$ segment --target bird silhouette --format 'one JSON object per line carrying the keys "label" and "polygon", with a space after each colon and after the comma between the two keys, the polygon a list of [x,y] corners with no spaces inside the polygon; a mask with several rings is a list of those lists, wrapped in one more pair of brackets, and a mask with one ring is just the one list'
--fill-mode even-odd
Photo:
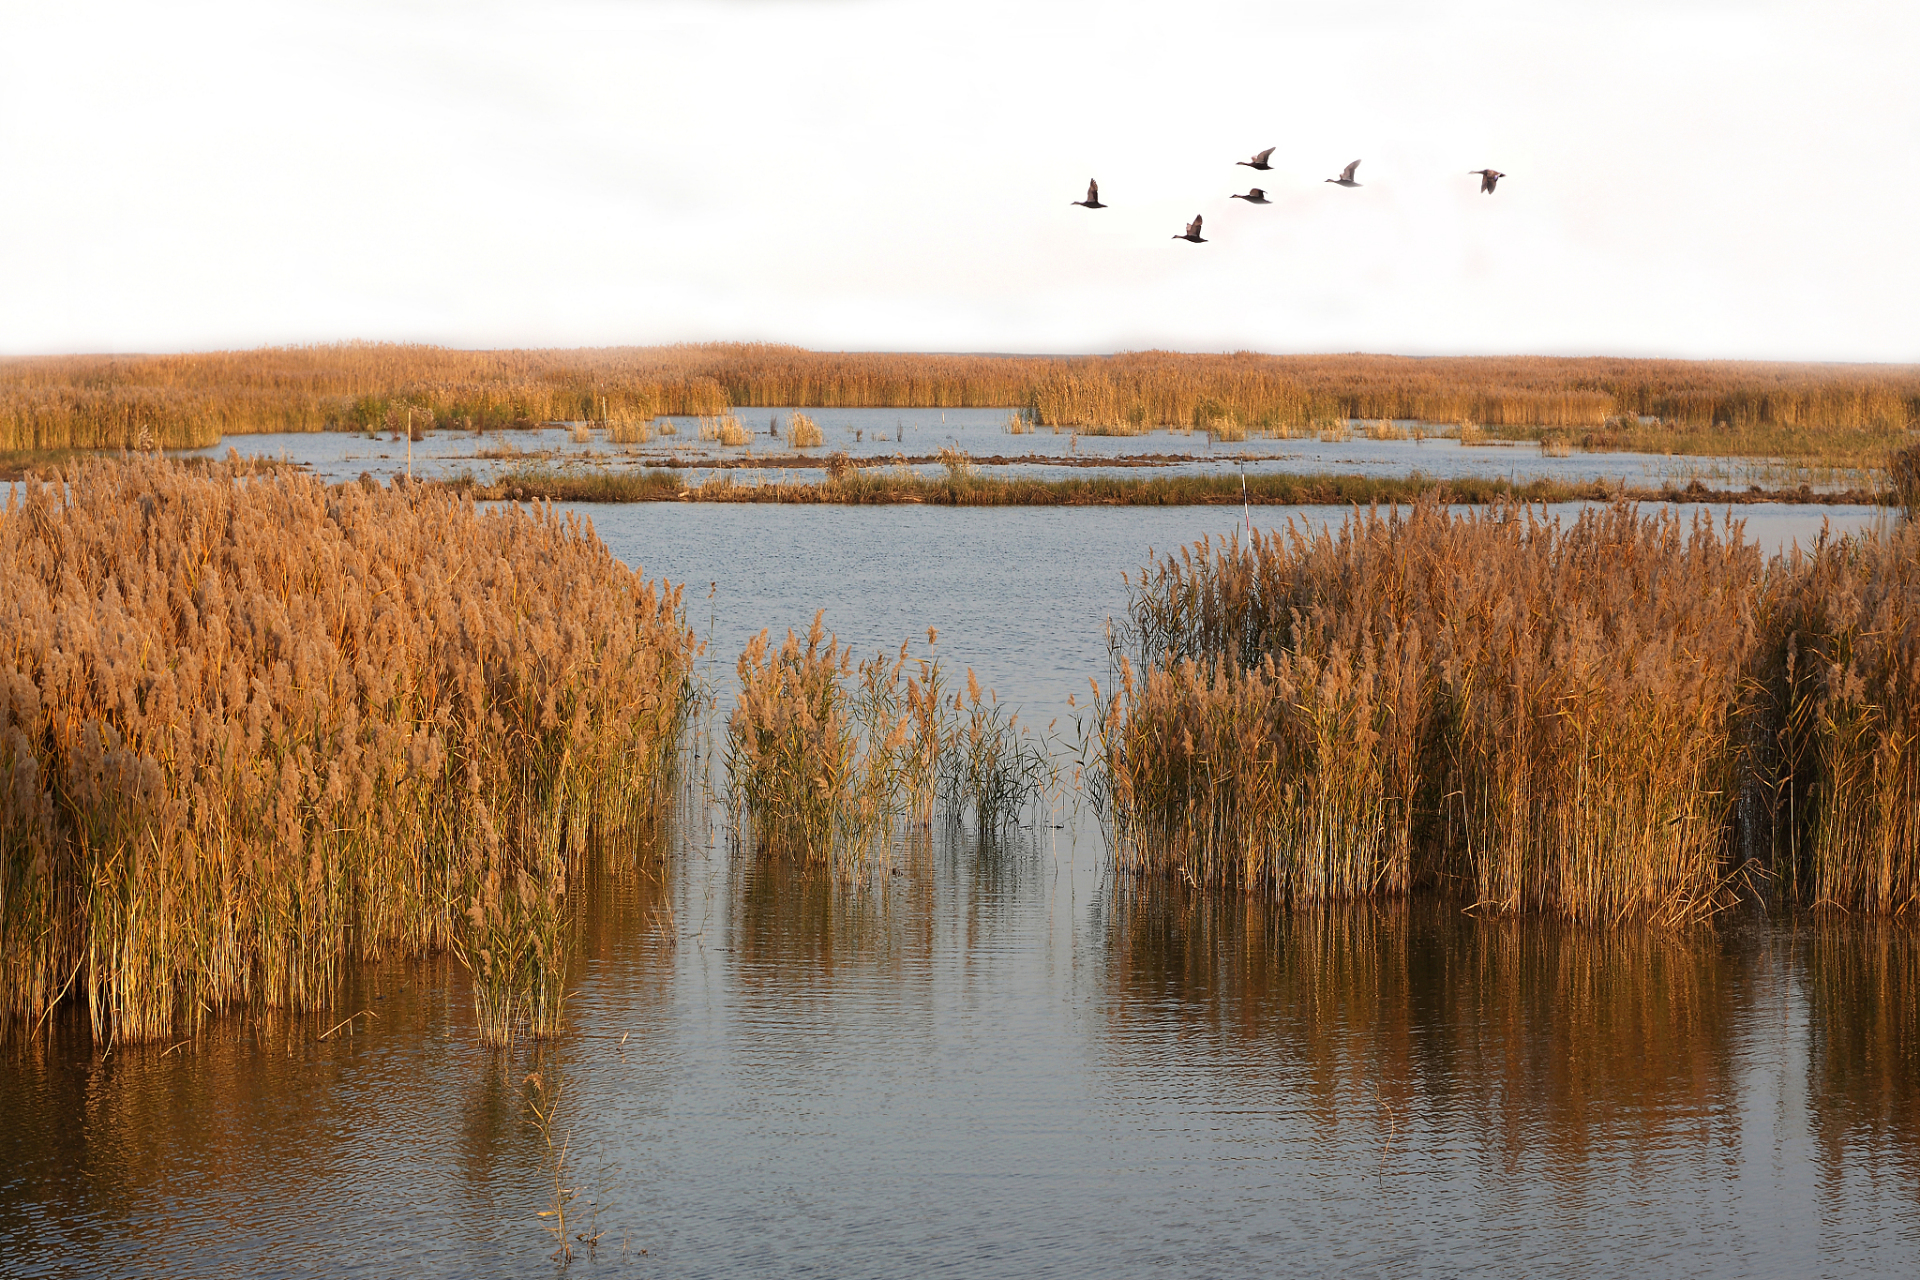
{"label": "bird silhouette", "polygon": [[1481,178],[1480,192],[1488,194],[1494,193],[1497,182],[1506,175],[1490,168],[1468,172],[1472,174],[1478,174]]}
{"label": "bird silhouette", "polygon": [[1074,205],[1094,209],[1099,209],[1109,207],[1100,202],[1097,181],[1090,180],[1086,199],[1082,201],[1070,202]]}
{"label": "bird silhouette", "polygon": [[1238,165],[1249,167],[1259,171],[1267,171],[1271,169],[1268,160],[1275,148],[1270,147],[1255,154],[1250,161],[1244,161],[1234,162]]}
{"label": "bird silhouette", "polygon": [[1202,227],[1203,217],[1197,214],[1195,219],[1188,225],[1184,234],[1176,235],[1171,238],[1182,239],[1198,244],[1206,242],[1200,234]]}
{"label": "bird silhouette", "polygon": [[1262,188],[1252,188],[1244,195],[1236,193],[1229,198],[1243,199],[1252,204],[1268,204],[1273,203],[1267,199]]}
{"label": "bird silhouette", "polygon": [[1357,187],[1361,185],[1354,180],[1354,175],[1361,160],[1355,160],[1347,165],[1339,178],[1330,178],[1325,181],[1346,187]]}

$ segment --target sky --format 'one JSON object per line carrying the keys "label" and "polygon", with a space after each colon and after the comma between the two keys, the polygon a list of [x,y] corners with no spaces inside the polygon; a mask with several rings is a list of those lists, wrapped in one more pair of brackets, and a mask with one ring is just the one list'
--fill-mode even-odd
{"label": "sky", "polygon": [[[182,350],[367,339],[482,347],[775,340],[821,349],[1076,352],[1144,349],[1592,354],[1916,362],[1920,350],[1920,4],[1701,0],[1492,3],[916,3],[905,0],[475,0],[108,3],[0,0],[0,354]],[[1467,171],[1491,166],[1509,175],[1489,197]],[[1094,177],[1109,209],[1074,208]],[[1275,202],[1263,208],[1228,199],[1255,184]],[[1361,188],[1325,184],[1355,157]],[[1233,164],[1272,145],[1271,173]],[[1208,244],[1173,239],[1199,213]]]}

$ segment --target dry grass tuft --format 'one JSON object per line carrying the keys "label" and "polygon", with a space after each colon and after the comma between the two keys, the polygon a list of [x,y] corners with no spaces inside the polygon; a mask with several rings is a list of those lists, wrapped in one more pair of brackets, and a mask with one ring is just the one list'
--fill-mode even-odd
{"label": "dry grass tuft", "polygon": [[440,490],[349,485],[330,489],[297,474],[252,476],[145,461],[88,463],[11,493],[0,527],[0,585],[7,650],[0,674],[0,771],[9,795],[0,824],[0,1007],[16,1021],[37,1022],[68,995],[88,1005],[96,1034],[133,1041],[159,1038],[234,1003],[320,1009],[331,1001],[342,960],[454,948],[472,969],[484,1034],[498,1040],[523,1023],[538,1035],[556,1029],[570,941],[571,883],[596,857],[631,857],[648,845],[664,810],[695,650],[678,597],[621,566],[578,518],[510,510],[487,512]]}
{"label": "dry grass tuft", "polygon": [[606,426],[606,441],[611,444],[629,445],[650,443],[654,435],[654,430],[647,419],[638,417],[618,417],[609,420]]}
{"label": "dry grass tuft", "polygon": [[789,416],[788,427],[788,443],[795,448],[809,448],[820,447],[823,443],[823,432],[816,422],[805,414],[796,412]]}

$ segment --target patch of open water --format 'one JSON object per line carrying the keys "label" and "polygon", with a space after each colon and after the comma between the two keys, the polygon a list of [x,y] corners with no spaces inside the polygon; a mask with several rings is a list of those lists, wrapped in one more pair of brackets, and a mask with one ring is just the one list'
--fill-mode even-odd
{"label": "patch of open water", "polygon": [[[719,813],[693,801],[663,876],[594,890],[566,1039],[501,1055],[478,1046],[462,976],[448,961],[361,969],[329,1018],[223,1018],[190,1044],[96,1051],[75,1027],[0,1054],[0,1274],[10,1276],[549,1275],[550,1158],[527,1104],[559,1092],[576,1226],[605,1232],[572,1273],[649,1276],[1477,1274],[1908,1275],[1920,1268],[1920,1065],[1910,997],[1920,986],[1920,947],[1912,928],[1741,919],[1711,937],[1576,930],[1548,921],[1478,921],[1434,900],[1312,913],[1111,878],[1087,815],[1059,811],[1010,850],[980,850],[962,835],[900,853],[896,873],[860,893],[731,854]],[[1120,573],[1203,533],[1230,537],[1240,513],[1207,509],[991,510],[653,505],[590,508],[598,532],[624,560],[687,584],[690,623],[711,636],[721,718],[733,656],[759,626],[804,628],[815,609],[861,650],[942,632],[938,649],[1043,721],[1104,670],[1103,621],[1125,607]],[[1873,510],[1773,509],[1748,532],[1769,545],[1879,518]],[[1310,508],[1260,522],[1339,518]],[[378,1014],[321,1040],[341,1017]]]}
{"label": "patch of open water", "polygon": [[[578,443],[560,426],[476,434],[442,430],[413,444],[414,474],[441,478],[468,473],[483,479],[525,463],[623,470],[679,461],[691,483],[704,477],[706,465],[723,460],[798,458],[782,467],[794,478],[818,478],[827,455],[838,450],[863,459],[931,458],[947,447],[975,457],[1030,457],[1018,468],[985,468],[1041,478],[1246,473],[1333,474],[1396,478],[1416,471],[1435,480],[1470,478],[1545,479],[1568,483],[1615,482],[1648,488],[1698,479],[1712,487],[1777,486],[1787,476],[1774,460],[1580,452],[1554,457],[1532,443],[1465,446],[1450,437],[1401,440],[1370,440],[1357,423],[1346,441],[1250,438],[1239,442],[1214,442],[1204,433],[1161,430],[1139,437],[1089,436],[1043,429],[1015,436],[1006,431],[1006,409],[810,409],[826,436],[822,447],[795,452],[784,441],[788,408],[738,411],[753,435],[748,446],[731,448],[698,440],[698,419],[674,418],[678,434],[643,445],[610,445],[599,431]],[[340,433],[234,435],[191,456],[223,456],[229,447],[246,456],[285,457],[331,482],[368,474],[381,481],[406,471],[405,441]],[[917,471],[938,472],[938,464],[920,463]],[[1084,465],[1110,459],[1113,467]],[[781,436],[767,434],[777,421]]]}

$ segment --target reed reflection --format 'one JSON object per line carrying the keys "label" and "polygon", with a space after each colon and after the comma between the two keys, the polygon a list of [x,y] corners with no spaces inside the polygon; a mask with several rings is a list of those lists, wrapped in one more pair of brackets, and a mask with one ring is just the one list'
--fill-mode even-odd
{"label": "reed reflection", "polygon": [[[1817,1146],[1823,1201],[1834,1207],[1867,1194],[1852,1183],[1894,1178],[1898,1196],[1910,1206],[1920,1202],[1920,1012],[1920,938],[1908,922],[1826,922],[1814,931],[1805,948],[1805,974],[1809,1005],[1808,1097],[1810,1127]],[[1909,1219],[1910,1232],[1920,1235],[1920,1223]]]}
{"label": "reed reflection", "polygon": [[[1633,1160],[1689,1141],[1737,1145],[1735,1066],[1755,991],[1721,938],[1630,927],[1593,931],[1542,919],[1475,919],[1440,901],[1417,899],[1292,911],[1247,895],[1217,896],[1146,880],[1115,881],[1093,910],[1106,952],[1109,990],[1104,1019],[1116,1077],[1125,1079],[1131,1059],[1148,1071],[1211,1075],[1213,1087],[1260,1097],[1267,1106],[1302,1106],[1321,1124],[1358,1121],[1380,1144],[1414,1142],[1427,1125],[1467,1135],[1495,1163],[1576,1171],[1591,1159]],[[1178,1056],[1156,1051],[1177,1041]]]}

